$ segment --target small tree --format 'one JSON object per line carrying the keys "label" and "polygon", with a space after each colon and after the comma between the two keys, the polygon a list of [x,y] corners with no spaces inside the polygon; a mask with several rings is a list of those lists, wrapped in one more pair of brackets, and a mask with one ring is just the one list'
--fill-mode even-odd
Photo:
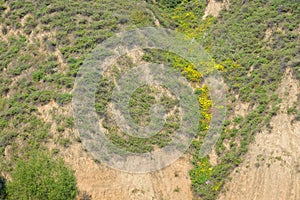
{"label": "small tree", "polygon": [[24,160],[19,160],[15,169],[12,174],[12,181],[7,182],[7,193],[8,199],[21,199],[25,200],[29,199],[48,200],[69,200],[74,199],[77,193],[76,182],[73,172],[66,167],[61,159],[55,160],[48,155],[41,153],[37,153]]}

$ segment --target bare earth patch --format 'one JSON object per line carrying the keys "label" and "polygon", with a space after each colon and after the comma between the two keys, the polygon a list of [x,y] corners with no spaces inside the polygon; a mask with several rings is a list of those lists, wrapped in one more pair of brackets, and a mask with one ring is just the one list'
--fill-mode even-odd
{"label": "bare earth patch", "polygon": [[213,17],[217,17],[220,11],[225,7],[227,9],[228,9],[229,3],[229,1],[227,0],[219,1],[213,0],[209,0],[208,3],[207,8],[206,6],[205,12],[202,18],[203,20],[206,19],[207,16],[212,15]]}
{"label": "bare earth patch", "polygon": [[117,199],[128,200],[166,200],[168,199],[173,200],[192,199],[192,193],[189,186],[191,185],[188,172],[192,167],[187,156],[181,158],[171,165],[159,171],[145,174],[132,174],[112,169],[102,164],[96,163],[93,159],[87,152],[83,151],[81,144],[77,143],[72,145],[63,152],[62,154],[67,165],[68,165],[75,170],[75,174],[79,190],[87,193],[91,196],[93,200],[113,200]]}
{"label": "bare earth patch", "polygon": [[232,180],[225,185],[225,192],[221,194],[218,199],[221,200],[241,200],[293,200],[300,199],[300,122],[292,122],[294,117],[287,114],[287,106],[291,107],[292,103],[297,101],[297,96],[300,92],[299,82],[292,76],[290,68],[288,69],[278,90],[279,97],[283,99],[278,114],[271,119],[271,128],[266,129],[256,135],[255,142],[251,145],[244,161],[231,175]]}

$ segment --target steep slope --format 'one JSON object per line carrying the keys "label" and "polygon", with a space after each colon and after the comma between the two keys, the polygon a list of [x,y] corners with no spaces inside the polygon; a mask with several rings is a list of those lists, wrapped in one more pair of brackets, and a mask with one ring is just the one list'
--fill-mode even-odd
{"label": "steep slope", "polygon": [[[295,103],[299,102],[299,86],[300,70],[300,8],[297,1],[274,0],[266,1],[212,0],[208,1],[190,0],[150,0],[144,1],[102,0],[90,1],[72,0],[38,1],[0,0],[0,170],[0,200],[2,196],[2,183],[5,179],[10,182],[18,158],[26,158],[28,152],[48,152],[54,159],[62,157],[68,167],[74,171],[79,191],[78,199],[203,199],[208,200],[217,199],[299,199],[299,131],[300,111]],[[228,87],[228,113],[221,136],[212,153],[208,157],[200,158],[197,153],[201,145],[201,139],[209,127],[210,111],[209,90],[200,90],[204,97],[205,111],[206,117],[201,118],[201,125],[189,153],[170,166],[160,171],[147,174],[130,174],[109,168],[92,157],[84,148],[74,126],[71,104],[73,83],[84,59],[95,46],[116,33],[144,26],[160,26],[174,29],[188,35],[192,41],[198,40],[211,55],[213,62],[223,76]],[[169,60],[175,67],[190,70],[179,58],[159,53],[161,60]]]}
{"label": "steep slope", "polygon": [[224,193],[220,194],[218,199],[223,200],[227,199],[236,200],[242,199],[249,200],[272,200],[278,199],[295,200],[300,198],[300,165],[299,161],[300,149],[300,122],[294,121],[295,116],[287,114],[288,108],[292,107],[294,103],[298,103],[299,99],[300,89],[299,83],[292,74],[290,68],[288,68],[277,91],[282,101],[277,115],[272,118],[270,123],[270,127],[266,127],[256,135],[254,143],[250,145],[249,150],[242,164],[231,173],[232,180],[225,184]]}
{"label": "steep slope", "polygon": [[0,109],[0,148],[1,152],[0,167],[1,174],[9,181],[13,181],[10,175],[14,169],[16,157],[25,157],[27,151],[37,152],[45,151],[55,158],[60,157],[64,158],[66,165],[73,170],[76,177],[79,191],[78,199],[90,196],[93,199],[177,199],[192,198],[192,193],[190,187],[189,171],[191,167],[188,157],[184,157],[172,166],[156,173],[141,175],[128,174],[111,169],[95,160],[85,151],[73,126],[72,110],[70,102],[72,97],[72,88],[76,73],[86,55],[97,44],[119,31],[144,26],[159,26],[162,18],[159,13],[155,13],[143,2],[130,1],[126,2],[122,1],[118,2],[104,1],[92,2],[70,1],[66,5],[63,1],[28,2],[24,3],[17,1],[1,2],[1,22],[0,33],[1,61],[0,88],[1,94]]}
{"label": "steep slope", "polygon": [[100,200],[126,199],[135,200],[153,200],[172,199],[177,200],[188,199],[192,199],[192,195],[190,187],[190,181],[188,172],[191,168],[188,157],[185,157],[178,160],[170,166],[160,171],[146,174],[131,174],[109,168],[103,164],[95,163],[92,157],[82,150],[81,145],[72,145],[63,154],[64,159],[68,165],[74,168],[79,190],[91,196],[91,199]]}

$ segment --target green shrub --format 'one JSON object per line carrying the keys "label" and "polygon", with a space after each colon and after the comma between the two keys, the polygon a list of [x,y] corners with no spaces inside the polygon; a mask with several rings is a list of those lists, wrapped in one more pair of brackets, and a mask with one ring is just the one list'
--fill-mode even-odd
{"label": "green shrub", "polygon": [[74,199],[77,193],[76,182],[74,175],[72,171],[65,167],[63,162],[61,159],[55,160],[48,155],[44,153],[36,153],[31,155],[27,158],[18,160],[15,170],[12,173],[12,181],[7,182],[7,193],[8,199],[16,200],[17,199],[30,200],[34,199],[45,200],[63,200],[61,199],[68,200]]}
{"label": "green shrub", "polygon": [[35,103],[46,104],[50,102],[50,101],[54,96],[54,92],[49,90],[45,90],[43,91],[37,91],[32,94],[32,99]]}
{"label": "green shrub", "polygon": [[42,70],[38,70],[34,72],[33,71],[32,76],[33,80],[37,82],[43,79],[44,79],[45,75],[46,75],[44,71]]}
{"label": "green shrub", "polygon": [[72,98],[72,94],[64,93],[60,94],[58,94],[55,100],[56,100],[57,103],[61,105],[64,105],[71,102]]}

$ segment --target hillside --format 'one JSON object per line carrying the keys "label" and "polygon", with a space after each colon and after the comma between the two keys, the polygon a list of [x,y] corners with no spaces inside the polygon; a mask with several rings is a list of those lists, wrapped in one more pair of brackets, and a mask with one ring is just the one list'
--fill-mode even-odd
{"label": "hillside", "polygon": [[[270,0],[145,0],[114,0],[76,1],[47,0],[43,1],[0,0],[0,190],[0,199],[93,199],[97,200],[122,199],[201,199],[205,200],[220,199],[300,199],[299,137],[300,131],[300,7],[298,1]],[[164,123],[156,135],[146,138],[130,136],[119,127],[113,116],[121,113],[112,105],[114,88],[121,88],[120,79],[139,66],[151,63],[163,64],[176,72],[188,82],[196,100],[191,108],[199,108],[191,121],[196,120],[199,124],[193,134],[191,144],[185,153],[173,163],[159,170],[146,173],[127,172],[112,168],[106,161],[95,156],[82,134],[82,129],[78,128],[74,105],[74,95],[76,91],[76,82],[84,74],[82,69],[87,66],[98,45],[121,33],[145,27],[165,28],[187,37],[187,49],[199,43],[204,63],[193,63],[181,55],[161,49],[137,49],[117,58],[99,78],[94,94],[94,110],[101,128],[105,131],[105,137],[123,151],[139,154],[151,152],[169,145],[182,124],[185,113],[180,98],[166,86],[144,85],[138,88],[131,94],[128,109],[133,121],[141,127],[147,127],[154,119],[151,113],[156,103],[164,107]],[[208,155],[199,154],[206,137],[214,127],[215,110],[221,108],[226,110],[218,132],[219,138]],[[216,72],[222,79],[219,89],[226,90],[226,97],[216,93],[226,104],[221,106],[215,101],[213,89],[204,79]],[[143,80],[151,80],[151,76],[162,72],[148,73]],[[199,71],[199,65],[205,66],[208,71]],[[166,41],[173,45],[177,41]],[[132,165],[140,166],[136,160]],[[138,79],[132,79],[133,84]]]}

